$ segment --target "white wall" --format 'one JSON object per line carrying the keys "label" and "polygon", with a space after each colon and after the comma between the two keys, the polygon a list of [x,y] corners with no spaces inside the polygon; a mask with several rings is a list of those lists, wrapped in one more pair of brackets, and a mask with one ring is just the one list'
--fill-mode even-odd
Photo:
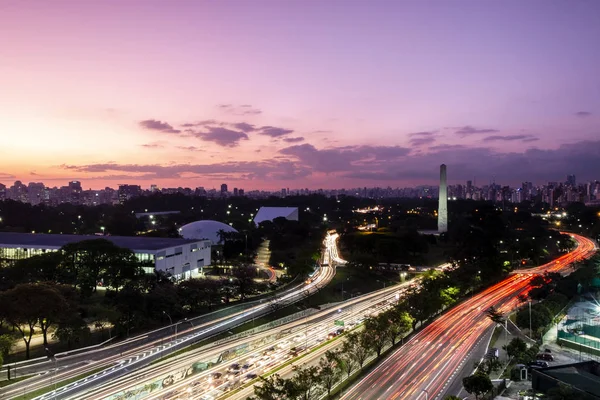
{"label": "white wall", "polygon": [[191,277],[198,277],[202,268],[211,264],[211,246],[210,241],[205,240],[193,243],[167,248],[156,252],[155,259],[155,269],[168,272],[175,276],[177,276],[181,279],[185,279]]}

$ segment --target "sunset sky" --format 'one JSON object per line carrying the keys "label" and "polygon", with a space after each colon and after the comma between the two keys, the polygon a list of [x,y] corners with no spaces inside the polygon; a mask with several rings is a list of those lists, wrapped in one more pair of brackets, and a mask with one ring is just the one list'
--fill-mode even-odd
{"label": "sunset sky", "polygon": [[600,179],[600,0],[483,1],[477,0],[400,1],[382,0],[212,0],[145,0],[59,1],[0,0],[0,182],[11,185],[16,179],[62,186],[69,180],[80,179],[86,189],[128,183],[213,188],[223,183],[247,189],[332,188],[363,186],[404,186],[436,182],[439,163],[447,163],[450,184],[476,178],[477,184],[561,181],[574,172],[579,180]]}

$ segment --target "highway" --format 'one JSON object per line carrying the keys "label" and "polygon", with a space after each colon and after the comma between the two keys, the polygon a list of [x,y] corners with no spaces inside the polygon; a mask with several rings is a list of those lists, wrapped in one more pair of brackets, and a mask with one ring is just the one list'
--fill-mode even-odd
{"label": "highway", "polygon": [[349,390],[342,398],[347,400],[396,399],[438,399],[445,395],[450,383],[457,379],[461,379],[465,369],[472,369],[466,363],[473,348],[481,343],[481,338],[493,324],[486,315],[486,310],[493,306],[497,307],[501,313],[507,313],[519,305],[518,294],[529,292],[531,279],[537,274],[548,272],[562,272],[569,271],[573,262],[592,256],[596,250],[594,242],[582,236],[570,234],[578,245],[576,249],[547,264],[534,268],[516,272],[501,282],[479,293],[448,311],[415,335],[406,343],[382,362],[373,370]]}
{"label": "highway", "polygon": [[[212,315],[200,317],[197,321],[191,320],[180,326],[180,331],[175,339],[174,334],[152,336],[159,332],[170,332],[170,326],[106,348],[95,350],[80,354],[55,359],[57,363],[46,361],[19,369],[22,375],[27,368],[34,370],[39,369],[43,371],[39,375],[11,385],[0,392],[0,399],[9,399],[40,388],[89,372],[103,368],[101,371],[36,398],[41,400],[65,398],[116,379],[189,345],[216,335],[255,318],[269,313],[275,309],[291,304],[324,287],[335,276],[335,269],[330,267],[318,268],[314,275],[305,282],[278,294],[273,298],[246,304],[238,308],[231,307],[228,314],[222,317]],[[336,247],[336,240],[327,235],[324,241],[325,251],[328,255],[334,252],[331,247]]]}
{"label": "highway", "polygon": [[[336,321],[344,321],[346,330],[355,327],[369,315],[374,315],[396,304],[399,296],[405,292],[415,282],[409,282],[388,288],[346,301],[332,308],[268,331],[247,338],[213,346],[184,354],[176,359],[142,369],[133,374],[85,394],[85,398],[92,400],[108,399],[113,400],[130,398],[143,399],[169,399],[188,398],[218,398],[241,386],[246,381],[253,381],[252,377],[266,373],[319,345],[325,344],[325,347],[303,359],[302,363],[317,360],[325,350],[340,345],[341,341],[335,339],[341,327],[335,324]],[[253,393],[253,386],[249,387],[233,395],[231,399],[242,399]],[[278,373],[290,372],[292,366],[288,366]],[[209,364],[211,368],[199,370]],[[230,368],[237,364],[239,368]]]}

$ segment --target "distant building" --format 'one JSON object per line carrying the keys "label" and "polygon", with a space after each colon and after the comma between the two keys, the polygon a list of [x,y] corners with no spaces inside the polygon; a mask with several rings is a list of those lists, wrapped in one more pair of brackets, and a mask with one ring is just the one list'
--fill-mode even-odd
{"label": "distant building", "polygon": [[118,193],[118,197],[119,203],[123,204],[126,201],[131,199],[135,197],[139,197],[142,193],[141,187],[138,185],[119,185]]}
{"label": "distant building", "polygon": [[127,248],[134,252],[138,260],[153,262],[155,270],[165,271],[178,279],[186,279],[201,276],[203,267],[211,264],[211,242],[207,240],[193,240],[170,238],[133,237],[117,236],[68,235],[48,234],[39,234],[0,232],[0,266],[9,264],[19,260],[48,252],[57,251],[67,244],[96,239],[105,239],[120,247]]}
{"label": "distant building", "polygon": [[234,188],[233,191],[233,196],[236,197],[237,197],[239,193],[238,192],[238,188]]}
{"label": "distant building", "polygon": [[186,239],[194,239],[198,240],[201,239],[210,240],[213,246],[222,243],[221,232],[230,233],[238,233],[238,231],[229,225],[218,221],[210,220],[202,220],[190,223],[183,226],[179,229],[179,232],[182,237]]}
{"label": "distant building", "polygon": [[254,221],[257,225],[265,221],[272,221],[276,218],[282,217],[289,220],[298,221],[299,219],[299,212],[297,207],[261,207],[254,218]]}
{"label": "distant building", "polygon": [[227,195],[228,191],[228,187],[227,184],[221,184],[221,190],[220,188],[221,194],[222,196]]}
{"label": "distant building", "polygon": [[570,187],[575,187],[576,185],[576,176],[573,174],[569,174],[571,175],[567,175],[567,182],[566,180],[567,185],[572,186]]}

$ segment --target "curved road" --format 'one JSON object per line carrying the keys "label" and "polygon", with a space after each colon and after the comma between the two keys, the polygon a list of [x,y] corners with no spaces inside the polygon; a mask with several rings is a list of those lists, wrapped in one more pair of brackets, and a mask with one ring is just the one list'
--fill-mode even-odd
{"label": "curved road", "polygon": [[592,256],[597,250],[594,242],[580,235],[570,234],[579,246],[574,250],[549,263],[536,268],[516,272],[506,279],[458,305],[437,319],[417,334],[412,339],[386,359],[347,392],[342,398],[348,400],[397,399],[436,399],[444,395],[449,385],[454,379],[461,378],[460,371],[464,368],[470,352],[492,324],[484,311],[495,305],[503,314],[513,309],[519,304],[518,295],[527,292],[530,288],[530,281],[537,274],[547,272],[567,273],[574,262]]}

